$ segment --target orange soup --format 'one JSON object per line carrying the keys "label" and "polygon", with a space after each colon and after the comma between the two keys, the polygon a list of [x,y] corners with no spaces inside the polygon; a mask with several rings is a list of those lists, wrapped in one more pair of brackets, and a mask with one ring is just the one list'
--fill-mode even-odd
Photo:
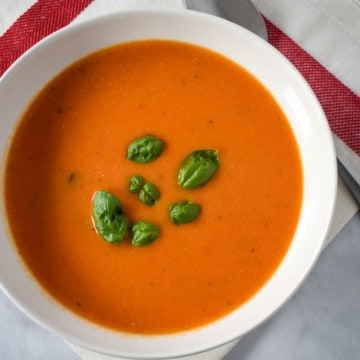
{"label": "orange soup", "polygon": [[[286,118],[271,94],[249,73],[228,59],[206,49],[179,42],[153,40],[127,43],[102,50],[75,63],[50,82],[32,102],[19,123],[8,153],[5,184],[6,204],[10,228],[19,253],[27,267],[44,289],[63,305],[92,322],[121,331],[143,334],[156,334],[183,331],[204,325],[229,313],[249,300],[273,274],[287,251],[298,221],[302,198],[302,165],[296,141]],[[97,234],[92,223],[92,195],[99,189],[108,191],[118,197],[130,222],[146,219],[160,228],[160,237],[149,246],[135,247],[126,239],[120,244],[107,243]],[[176,183],[179,165],[190,152],[200,149],[217,149],[220,159],[220,166],[216,174],[206,185],[196,189],[184,189]],[[126,159],[127,149],[132,140],[151,133],[165,142],[162,154],[156,161],[143,165]],[[129,178],[137,173],[158,187],[161,197],[153,207],[144,206],[128,189]],[[171,203],[185,200],[193,201],[201,205],[201,214],[194,222],[178,226],[169,221],[168,208]]]}

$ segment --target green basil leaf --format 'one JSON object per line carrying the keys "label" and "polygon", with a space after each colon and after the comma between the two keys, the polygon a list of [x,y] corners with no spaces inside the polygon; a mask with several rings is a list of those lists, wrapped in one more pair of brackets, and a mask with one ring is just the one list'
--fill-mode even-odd
{"label": "green basil leaf", "polygon": [[151,135],[147,135],[136,139],[129,145],[127,155],[127,159],[139,163],[147,163],[152,162],[158,158],[163,151],[164,143],[163,141]]}
{"label": "green basil leaf", "polygon": [[216,150],[196,150],[191,153],[185,158],[181,164],[178,174],[178,184],[185,188],[196,188],[204,185],[214,176],[218,169],[220,164],[220,161],[218,153]]}
{"label": "green basil leaf", "polygon": [[143,187],[140,191],[139,194],[139,198],[144,204],[148,206],[152,206],[156,203],[160,196],[160,193],[157,187],[153,184],[149,182],[146,182]]}
{"label": "green basil leaf", "polygon": [[103,190],[95,192],[93,199],[93,209],[92,216],[96,231],[103,239],[111,243],[118,243],[122,242],[128,231],[128,221],[123,211],[120,201],[115,196],[108,192]]}
{"label": "green basil leaf", "polygon": [[170,219],[174,224],[179,225],[185,224],[189,223],[193,221],[200,215],[201,209],[200,205],[196,203],[188,201],[185,201],[181,202],[175,203],[169,206],[169,215]]}
{"label": "green basil leaf", "polygon": [[133,193],[138,193],[143,187],[145,183],[145,179],[141,176],[139,175],[135,175],[130,178],[129,187],[129,191]]}
{"label": "green basil leaf", "polygon": [[159,236],[160,235],[160,231],[158,227],[148,222],[144,221],[140,221],[136,223],[135,223],[132,228],[132,245],[138,247],[145,246],[151,243],[156,240]]}

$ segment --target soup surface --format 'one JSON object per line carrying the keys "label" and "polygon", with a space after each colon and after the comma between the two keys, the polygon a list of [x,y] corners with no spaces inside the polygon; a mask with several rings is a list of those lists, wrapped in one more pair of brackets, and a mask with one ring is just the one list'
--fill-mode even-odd
{"label": "soup surface", "polygon": [[[96,323],[126,332],[152,334],[182,331],[204,325],[234,310],[254,295],[272,275],[285,255],[296,227],[302,200],[302,168],[296,141],[283,113],[268,91],[252,76],[239,66],[219,55],[202,48],[178,42],[153,40],[128,43],[106,49],[80,60],[51,81],[29,106],[19,124],[9,150],[6,171],[5,192],[10,228],[19,253],[33,275],[52,296],[71,310]],[[162,235],[153,243],[141,248],[133,247],[128,240],[116,245],[104,241],[94,230],[91,217],[93,193],[100,189],[107,190],[119,198],[130,221],[147,220],[159,226]],[[191,190],[181,188],[176,181],[179,164],[192,150],[217,149],[221,162],[219,170],[206,186]],[[165,141],[164,151],[156,161],[148,164],[139,164],[126,160],[127,147],[136,137],[151,134]],[[139,174],[158,186],[161,196],[157,204],[151,207],[144,206],[128,189],[128,181],[133,174]],[[169,220],[168,207],[172,202],[190,200],[201,204],[201,214],[194,222],[179,226]]]}

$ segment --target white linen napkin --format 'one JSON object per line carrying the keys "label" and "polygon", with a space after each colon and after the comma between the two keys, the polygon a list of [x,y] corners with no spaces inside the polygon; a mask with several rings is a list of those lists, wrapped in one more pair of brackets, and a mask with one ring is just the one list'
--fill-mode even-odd
{"label": "white linen napkin", "polygon": [[252,0],[253,4],[275,25],[315,58],[321,64],[355,93],[360,96],[360,0],[278,0],[274,1],[258,0]]}

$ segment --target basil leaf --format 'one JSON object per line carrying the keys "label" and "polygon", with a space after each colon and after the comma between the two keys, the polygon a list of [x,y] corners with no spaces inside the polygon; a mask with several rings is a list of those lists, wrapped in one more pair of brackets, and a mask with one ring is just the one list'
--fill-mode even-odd
{"label": "basil leaf", "polygon": [[139,175],[135,175],[131,177],[129,184],[129,191],[133,193],[138,193],[143,187],[145,183],[145,179],[141,176]]}
{"label": "basil leaf", "polygon": [[153,184],[149,182],[146,182],[143,187],[140,191],[139,194],[139,198],[145,205],[149,206],[153,206],[159,198],[160,197],[160,193],[157,187]]}
{"label": "basil leaf", "polygon": [[127,159],[139,163],[147,163],[152,162],[158,158],[163,151],[164,143],[163,141],[151,135],[147,135],[136,139],[129,145],[127,155]]}
{"label": "basil leaf", "polygon": [[170,219],[174,224],[179,225],[185,224],[189,223],[193,221],[200,215],[201,209],[200,205],[196,203],[188,201],[185,201],[181,202],[175,203],[169,206],[169,215]]}
{"label": "basil leaf", "polygon": [[128,221],[123,211],[120,201],[115,196],[108,192],[103,190],[95,192],[93,199],[93,209],[92,216],[96,231],[103,239],[111,243],[118,243],[122,242],[128,231]]}
{"label": "basil leaf", "polygon": [[132,228],[132,245],[138,247],[145,246],[151,243],[156,240],[159,236],[160,235],[160,231],[158,227],[148,222],[144,221],[140,221],[136,223],[135,223]]}
{"label": "basil leaf", "polygon": [[216,150],[197,150],[190,153],[182,162],[178,174],[178,184],[185,188],[196,188],[204,185],[214,176],[218,169],[220,164],[220,161],[218,153]]}

